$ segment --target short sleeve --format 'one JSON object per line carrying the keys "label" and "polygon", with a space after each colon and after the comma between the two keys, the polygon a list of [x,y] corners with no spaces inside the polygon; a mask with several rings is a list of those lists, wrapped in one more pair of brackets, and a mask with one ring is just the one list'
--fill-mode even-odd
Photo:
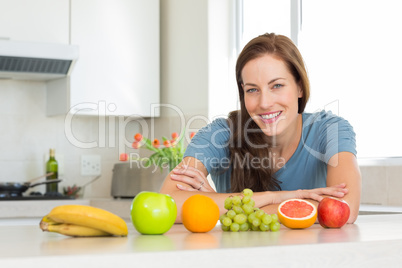
{"label": "short sleeve", "polygon": [[352,126],[349,122],[341,117],[335,115],[330,112],[322,112],[321,115],[320,128],[319,130],[321,134],[319,137],[320,150],[324,157],[323,162],[328,163],[331,157],[340,152],[350,152],[355,155],[357,154],[356,147],[356,136]]}
{"label": "short sleeve", "polygon": [[230,131],[226,119],[220,118],[215,120],[197,132],[197,133],[192,139],[185,152],[184,157],[194,157],[203,163],[210,175],[217,174],[223,170],[228,169],[230,165],[230,160],[228,146]]}

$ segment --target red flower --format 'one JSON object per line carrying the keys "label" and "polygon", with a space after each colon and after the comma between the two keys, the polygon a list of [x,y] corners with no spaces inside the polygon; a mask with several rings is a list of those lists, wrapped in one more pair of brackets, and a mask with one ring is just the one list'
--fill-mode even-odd
{"label": "red flower", "polygon": [[134,137],[135,140],[139,142],[140,141],[142,140],[142,135],[139,133],[137,133]]}
{"label": "red flower", "polygon": [[165,147],[171,147],[171,144],[169,140],[165,140],[163,143]]}
{"label": "red flower", "polygon": [[119,157],[119,160],[122,161],[127,161],[128,159],[128,154],[126,153],[121,153]]}
{"label": "red flower", "polygon": [[132,144],[132,148],[137,149],[140,147],[140,143],[138,141],[134,141]]}
{"label": "red flower", "polygon": [[190,139],[192,139],[196,133],[195,132],[191,132],[190,135]]}
{"label": "red flower", "polygon": [[154,142],[153,140],[152,145],[156,148],[158,148],[160,145],[160,141],[158,139],[154,139]]}
{"label": "red flower", "polygon": [[179,136],[177,132],[173,132],[171,135],[174,141],[175,140],[179,137],[177,136]]}

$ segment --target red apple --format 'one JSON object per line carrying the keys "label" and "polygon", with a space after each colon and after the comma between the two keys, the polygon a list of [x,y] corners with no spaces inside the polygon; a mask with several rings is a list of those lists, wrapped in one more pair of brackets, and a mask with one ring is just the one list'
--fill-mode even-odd
{"label": "red apple", "polygon": [[317,211],[318,215],[317,215],[320,225],[325,228],[339,228],[343,226],[348,221],[350,214],[350,209],[348,203],[345,201],[330,197],[326,197],[321,200],[318,206]]}

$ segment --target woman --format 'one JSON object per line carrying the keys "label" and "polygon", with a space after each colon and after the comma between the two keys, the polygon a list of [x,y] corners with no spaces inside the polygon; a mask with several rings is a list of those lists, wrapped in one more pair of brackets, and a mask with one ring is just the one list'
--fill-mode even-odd
{"label": "woman", "polygon": [[[358,216],[361,187],[361,177],[356,159],[355,136],[352,128],[347,121],[329,112],[304,113],[304,109],[309,98],[309,83],[302,57],[297,48],[290,39],[284,36],[272,34],[265,34],[251,40],[244,48],[238,58],[236,66],[236,76],[241,106],[241,110],[230,113],[228,119],[218,119],[202,129],[195,135],[187,149],[182,162],[168,175],[161,189],[162,193],[170,194],[176,201],[179,213],[176,222],[181,222],[181,207],[184,201],[193,194],[200,193],[213,198],[220,208],[221,214],[225,212],[223,205],[226,198],[234,193],[240,193],[245,187],[254,190],[255,206],[261,208],[268,213],[276,213],[278,205],[283,201],[292,198],[300,198],[307,199],[317,205],[324,196],[331,196],[343,199],[349,203],[351,212],[348,223],[353,223]],[[209,173],[217,191],[210,184],[206,178]]]}

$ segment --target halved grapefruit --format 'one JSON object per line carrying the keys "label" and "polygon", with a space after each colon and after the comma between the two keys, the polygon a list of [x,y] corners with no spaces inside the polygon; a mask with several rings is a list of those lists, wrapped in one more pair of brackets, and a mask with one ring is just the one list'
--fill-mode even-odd
{"label": "halved grapefruit", "polygon": [[296,229],[300,229],[307,228],[314,224],[316,220],[317,216],[317,209],[312,203],[302,199],[290,199],[281,203],[278,208],[278,218],[282,224],[289,228]]}

